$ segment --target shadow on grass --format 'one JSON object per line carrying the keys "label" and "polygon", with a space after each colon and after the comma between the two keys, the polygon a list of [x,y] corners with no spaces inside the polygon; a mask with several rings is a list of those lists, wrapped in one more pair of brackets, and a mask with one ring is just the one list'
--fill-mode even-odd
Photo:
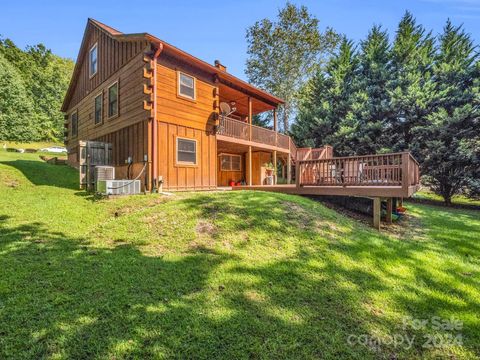
{"label": "shadow on grass", "polygon": [[[443,315],[445,311],[478,311],[479,302],[461,286],[452,288],[447,276],[458,276],[446,268],[435,268],[446,276],[435,278],[427,265],[417,259],[426,250],[440,257],[449,252],[456,256],[458,251],[447,238],[434,245],[426,241],[402,241],[385,238],[366,227],[353,226],[351,222],[335,225],[343,220],[332,211],[326,211],[324,219],[290,201],[279,202],[278,196],[248,194],[200,195],[178,200],[178,208],[199,212],[201,218],[210,219],[223,231],[234,234],[243,232],[271,234],[269,240],[260,236],[246,241],[230,252],[204,248],[180,255],[148,256],[137,247],[121,242],[111,248],[96,248],[86,239],[69,237],[66,233],[48,231],[44,224],[36,222],[14,226],[0,225],[0,345],[0,357],[44,358],[55,355],[67,358],[148,358],[164,356],[186,358],[356,358],[422,356],[430,352],[418,344],[409,352],[389,346],[371,347],[347,345],[348,334],[396,333],[401,324],[376,305],[375,296],[383,294],[398,312],[398,318],[407,315],[423,318]],[[294,246],[292,256],[277,257],[273,254],[268,262],[238,258],[234,250],[250,251],[251,246],[263,243],[274,251],[282,252],[282,246]],[[465,330],[474,334],[465,340],[465,349],[478,352],[478,324],[466,324]],[[441,292],[447,289],[463,300],[461,304],[453,304],[435,296],[431,289]],[[407,266],[413,269],[414,279],[402,277],[396,266]],[[286,239],[294,236],[295,244],[286,244]],[[471,285],[479,282],[470,278]]]}
{"label": "shadow on grass", "polygon": [[53,165],[41,161],[29,160],[15,160],[11,161],[2,161],[1,164],[10,166],[22,172],[25,177],[34,185],[52,186],[57,187],[78,190],[79,176],[77,170],[65,165]]}

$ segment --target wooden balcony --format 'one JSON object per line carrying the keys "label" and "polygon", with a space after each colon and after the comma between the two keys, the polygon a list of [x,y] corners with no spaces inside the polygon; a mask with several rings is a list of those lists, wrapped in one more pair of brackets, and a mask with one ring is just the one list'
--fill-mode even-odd
{"label": "wooden balcony", "polygon": [[217,131],[217,137],[222,140],[227,140],[232,141],[232,139],[238,139],[237,142],[249,145],[255,145],[269,149],[278,151],[289,152],[290,143],[291,143],[290,137],[265,128],[249,124],[245,122],[231,118],[222,116],[220,119],[219,127]]}

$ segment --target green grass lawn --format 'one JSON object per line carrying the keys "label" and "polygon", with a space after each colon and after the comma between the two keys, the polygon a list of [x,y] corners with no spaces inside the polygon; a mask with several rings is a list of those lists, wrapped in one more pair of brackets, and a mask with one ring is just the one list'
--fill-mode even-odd
{"label": "green grass lawn", "polygon": [[[54,359],[193,358],[332,358],[364,359],[373,358],[474,358],[480,356],[480,213],[474,210],[454,209],[407,203],[410,216],[392,232],[379,232],[337,213],[310,199],[280,194],[257,192],[229,192],[176,194],[170,197],[155,195],[96,200],[77,189],[78,174],[68,167],[50,165],[38,160],[38,155],[0,152],[0,359]],[[435,329],[433,321],[452,317],[464,325],[453,331]],[[391,336],[413,339],[411,347],[390,343]],[[415,327],[411,319],[428,320],[423,328]],[[433,335],[435,347],[424,346]],[[377,340],[362,344],[357,343],[367,339]]]}
{"label": "green grass lawn", "polygon": [[50,142],[20,142],[4,141],[0,140],[0,144],[3,146],[5,144],[7,148],[28,149],[38,149],[45,148],[53,146],[64,146],[64,144],[62,143]]}
{"label": "green grass lawn", "polygon": [[[436,194],[431,191],[423,189],[415,194],[414,194],[413,198],[417,200],[430,202],[434,203],[438,203],[440,204],[444,202],[443,198]],[[461,195],[456,195],[452,197],[452,205],[471,206],[480,207],[480,200],[471,199]]]}

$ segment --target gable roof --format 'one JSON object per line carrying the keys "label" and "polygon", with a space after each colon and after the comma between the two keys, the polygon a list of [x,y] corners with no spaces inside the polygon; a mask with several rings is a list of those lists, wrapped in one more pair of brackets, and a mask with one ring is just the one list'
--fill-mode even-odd
{"label": "gable roof", "polygon": [[269,103],[277,105],[285,103],[283,100],[267,92],[257,88],[233,75],[226,72],[164,41],[148,33],[135,33],[125,34],[109,26],[89,17],[87,23],[77,59],[69,86],[67,90],[61,110],[65,112],[68,108],[69,103],[73,94],[76,81],[81,69],[81,65],[85,56],[87,50],[86,45],[87,34],[91,26],[95,26],[108,36],[118,41],[134,41],[145,40],[162,47],[165,52],[209,73],[217,76],[220,80],[242,89],[249,93],[262,99]]}

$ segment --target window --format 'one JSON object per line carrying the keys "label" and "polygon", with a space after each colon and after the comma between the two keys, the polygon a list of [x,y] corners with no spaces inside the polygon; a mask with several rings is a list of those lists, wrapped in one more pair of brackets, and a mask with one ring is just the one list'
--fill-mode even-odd
{"label": "window", "polygon": [[94,104],[94,118],[95,124],[99,124],[102,122],[103,114],[102,104],[103,102],[103,92],[95,97]]}
{"label": "window", "polygon": [[197,149],[197,144],[196,140],[190,139],[181,138],[177,137],[177,163],[189,165],[196,165],[197,161],[196,151]]}
{"label": "window", "polygon": [[89,56],[89,76],[92,77],[97,73],[98,62],[97,59],[98,48],[98,44],[96,44],[90,49]]}
{"label": "window", "polygon": [[118,113],[118,82],[116,82],[108,88],[108,117],[110,118],[116,116]]}
{"label": "window", "polygon": [[241,171],[241,155],[222,154],[220,159],[221,167],[221,171]]}
{"label": "window", "polygon": [[186,74],[179,72],[178,83],[178,91],[179,95],[185,97],[189,99],[195,100],[195,78]]}
{"label": "window", "polygon": [[71,136],[72,138],[77,136],[78,134],[78,111],[75,111],[75,112],[71,114]]}

